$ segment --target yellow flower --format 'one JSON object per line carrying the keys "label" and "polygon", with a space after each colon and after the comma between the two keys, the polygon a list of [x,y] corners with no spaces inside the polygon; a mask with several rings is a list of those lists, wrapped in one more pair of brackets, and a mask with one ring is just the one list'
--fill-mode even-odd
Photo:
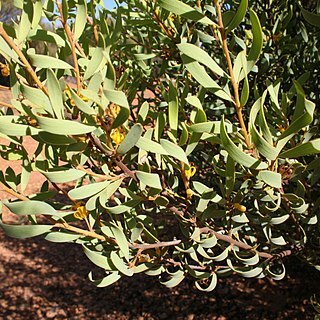
{"label": "yellow flower", "polygon": [[189,187],[186,191],[187,199],[191,199],[193,195],[193,192]]}
{"label": "yellow flower", "polygon": [[120,129],[117,128],[112,130],[110,136],[114,143],[117,145],[122,144],[120,143],[124,140],[125,136],[124,133],[122,133]]}
{"label": "yellow flower", "polygon": [[86,206],[79,206],[76,211],[75,210],[74,217],[77,219],[82,220],[88,216],[89,214],[89,213],[85,207]]}
{"label": "yellow flower", "polygon": [[246,212],[247,208],[244,206],[238,203],[235,203],[234,206],[234,208],[240,211],[241,212]]}
{"label": "yellow flower", "polygon": [[188,180],[196,173],[196,168],[195,166],[191,166],[190,169],[185,170],[185,175]]}
{"label": "yellow flower", "polygon": [[115,119],[119,113],[121,108],[120,107],[120,106],[115,104],[111,104],[106,111],[107,116],[113,119]]}
{"label": "yellow flower", "polygon": [[3,77],[8,77],[10,74],[10,70],[8,66],[6,64],[0,63],[0,67],[1,73]]}

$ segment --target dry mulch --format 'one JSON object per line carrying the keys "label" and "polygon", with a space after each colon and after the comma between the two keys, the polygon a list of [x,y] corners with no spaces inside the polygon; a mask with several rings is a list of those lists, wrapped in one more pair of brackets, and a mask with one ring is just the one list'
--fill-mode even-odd
{"label": "dry mulch", "polygon": [[[314,319],[315,312],[310,303],[310,297],[315,293],[319,293],[320,273],[314,269],[303,264],[295,258],[291,258],[287,264],[288,274],[284,280],[277,282],[267,279],[244,279],[236,276],[220,280],[216,289],[210,293],[203,293],[196,290],[190,280],[185,280],[178,288],[168,289],[159,284],[156,278],[140,275],[129,278],[123,278],[111,287],[97,288],[89,282],[87,275],[94,267],[82,252],[81,247],[71,244],[54,244],[39,238],[20,240],[8,238],[0,230],[0,319],[12,320],[61,319],[79,320],[96,319],[136,319],[141,320],[150,319],[230,319],[234,320],[257,319]],[[38,189],[42,182],[39,176],[33,175],[25,194],[30,194]],[[15,171],[19,171],[19,164],[6,162],[0,158],[0,170],[4,170],[9,164]],[[0,101],[8,101],[11,95],[6,91],[0,90]],[[26,146],[30,151],[34,147],[30,138]],[[7,196],[0,192],[0,199]]]}

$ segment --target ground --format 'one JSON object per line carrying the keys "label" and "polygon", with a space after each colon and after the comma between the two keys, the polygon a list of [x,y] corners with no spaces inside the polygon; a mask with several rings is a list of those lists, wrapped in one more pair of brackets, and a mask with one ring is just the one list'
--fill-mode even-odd
{"label": "ground", "polygon": [[[316,314],[310,302],[312,295],[320,292],[320,273],[313,268],[307,266],[294,257],[287,260],[287,276],[280,283],[268,279],[244,279],[236,276],[226,279],[220,279],[217,287],[212,293],[203,293],[196,290],[191,281],[186,280],[178,288],[168,289],[159,284],[157,279],[142,275],[122,279],[112,287],[96,288],[88,279],[87,274],[96,267],[85,257],[80,246],[72,244],[57,244],[48,242],[40,238],[21,240],[8,238],[0,230],[0,319],[11,320],[64,319],[72,320],[105,319],[112,319],[116,320],[127,319],[149,320],[154,319],[233,319],[238,320],[252,319],[256,320],[263,319],[269,320],[274,319],[314,319]],[[40,176],[33,175],[25,194],[33,193],[41,183]],[[15,170],[19,170],[19,165],[0,160],[0,170],[4,170],[10,164]],[[0,87],[0,101],[8,101],[10,93]],[[32,151],[33,146],[30,139],[27,148]],[[0,199],[8,196],[0,192]]]}

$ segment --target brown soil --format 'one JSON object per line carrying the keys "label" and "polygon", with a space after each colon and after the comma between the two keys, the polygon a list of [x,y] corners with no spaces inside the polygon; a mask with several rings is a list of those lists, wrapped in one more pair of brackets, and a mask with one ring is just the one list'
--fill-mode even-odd
{"label": "brown soil", "polygon": [[[210,293],[203,293],[196,290],[191,281],[186,280],[178,288],[168,289],[160,285],[157,279],[142,275],[122,279],[112,287],[97,288],[88,281],[87,274],[95,268],[83,253],[80,247],[73,244],[54,244],[39,238],[20,240],[8,238],[0,230],[0,320],[70,319],[78,320],[97,319],[188,319],[240,319],[314,319],[315,312],[310,303],[311,296],[315,293],[319,293],[320,273],[293,258],[287,261],[288,276],[278,283],[267,279],[246,279],[235,277],[220,280],[216,289]],[[40,176],[32,175],[26,194],[36,191],[41,184]],[[17,172],[20,166],[0,159],[0,170],[4,170],[10,164]],[[0,88],[0,101],[8,100],[10,94]],[[32,141],[28,140],[27,147],[33,149]],[[0,199],[8,196],[0,193]]]}

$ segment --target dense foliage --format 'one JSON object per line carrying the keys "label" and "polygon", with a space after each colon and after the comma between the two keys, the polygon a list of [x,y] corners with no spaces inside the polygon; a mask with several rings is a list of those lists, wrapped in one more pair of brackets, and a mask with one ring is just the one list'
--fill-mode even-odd
{"label": "dense foliage", "polygon": [[[73,242],[80,245],[89,259],[105,271],[105,276],[97,281],[91,273],[88,278],[99,286],[110,285],[122,277],[141,272],[160,277],[160,281],[168,287],[176,286],[187,276],[193,277],[198,290],[210,291],[215,288],[218,278],[236,273],[246,277],[270,277],[280,280],[285,274],[284,259],[296,254],[320,270],[319,204],[320,152],[319,121],[316,105],[319,101],[319,2],[300,3],[292,0],[264,1],[217,1],[141,0],[122,1],[117,10],[107,10],[101,1],[14,1],[22,13],[16,24],[0,26],[0,52],[6,60],[1,73],[9,75],[13,98],[10,105],[1,103],[0,130],[2,157],[21,162],[21,174],[9,169],[0,175],[0,187],[18,199],[14,201],[2,201],[15,215],[27,217],[15,225],[6,223],[5,214],[1,216],[1,226],[10,237],[23,238],[41,235],[52,242]],[[36,195],[23,195],[32,171],[43,173],[47,180]],[[23,142],[30,137],[39,144],[34,154],[28,154]]]}

